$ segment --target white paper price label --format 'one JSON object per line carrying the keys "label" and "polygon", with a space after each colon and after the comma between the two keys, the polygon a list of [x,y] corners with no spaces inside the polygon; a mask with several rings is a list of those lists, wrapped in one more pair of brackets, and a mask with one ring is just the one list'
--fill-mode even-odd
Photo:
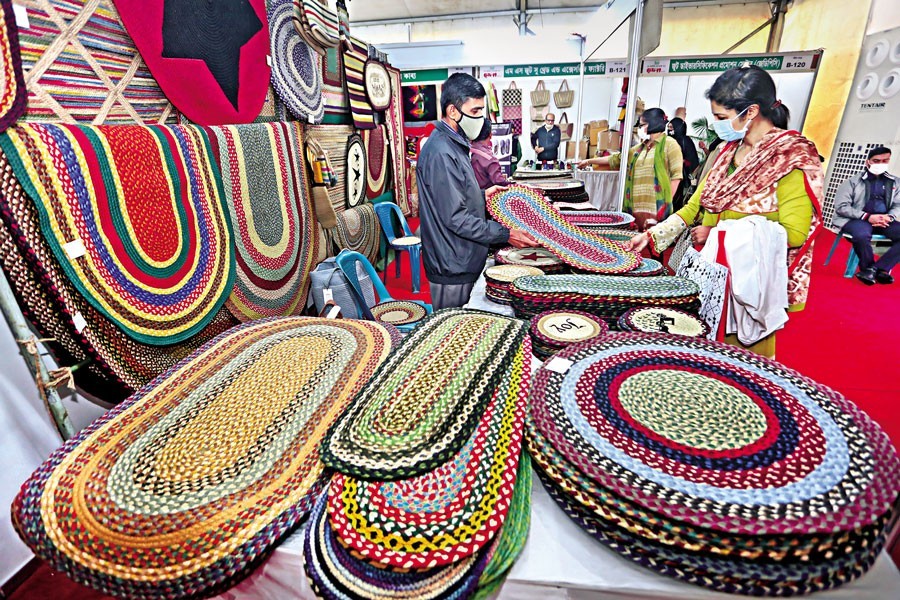
{"label": "white paper price label", "polygon": [[29,29],[30,25],[27,13],[27,10],[25,6],[18,4],[13,4],[13,8],[15,19],[16,24],[19,29]]}
{"label": "white paper price label", "polygon": [[85,245],[79,238],[70,242],[66,243],[63,247],[66,254],[72,261],[83,256],[87,253]]}
{"label": "white paper price label", "polygon": [[326,319],[335,319],[340,315],[341,311],[340,307],[334,304],[330,309],[326,315]]}
{"label": "white paper price label", "polygon": [[567,359],[559,357],[552,357],[551,359],[544,363],[543,367],[554,372],[561,374],[565,374],[571,367],[574,363]]}
{"label": "white paper price label", "polygon": [[324,288],[323,291],[323,298],[325,303],[333,301],[333,292],[331,288]]}
{"label": "white paper price label", "polygon": [[86,321],[80,312],[76,312],[73,317],[72,321],[75,328],[78,333],[80,333],[84,330],[87,325]]}

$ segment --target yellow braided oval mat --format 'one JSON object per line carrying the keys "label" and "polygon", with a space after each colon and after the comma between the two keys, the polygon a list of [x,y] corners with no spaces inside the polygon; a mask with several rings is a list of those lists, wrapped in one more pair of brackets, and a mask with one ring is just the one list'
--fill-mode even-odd
{"label": "yellow braided oval mat", "polygon": [[231,585],[307,514],[316,494],[322,489],[319,447],[323,434],[390,351],[390,335],[382,326],[368,322],[297,317],[284,317],[250,322],[221,335],[83,431],[57,451],[25,483],[13,505],[14,522],[22,538],[37,555],[78,582],[124,597],[181,597],[208,594]]}

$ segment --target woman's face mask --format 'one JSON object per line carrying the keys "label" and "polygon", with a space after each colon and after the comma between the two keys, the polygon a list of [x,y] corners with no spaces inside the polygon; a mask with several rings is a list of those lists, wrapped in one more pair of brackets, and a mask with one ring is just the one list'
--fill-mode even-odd
{"label": "woman's face mask", "polygon": [[742,140],[745,136],[748,129],[753,119],[749,119],[742,129],[739,131],[734,128],[733,121],[745,113],[751,107],[747,107],[734,118],[730,120],[716,120],[713,117],[712,125],[717,136],[724,141],[728,142]]}
{"label": "woman's face mask", "polygon": [[470,141],[475,139],[479,136],[484,124],[484,117],[475,117],[467,114],[457,107],[457,109],[460,113],[461,116],[459,120],[454,121]]}
{"label": "woman's face mask", "polygon": [[649,135],[647,129],[647,125],[643,125],[638,128],[637,133],[637,137],[639,141],[643,142],[649,139]]}

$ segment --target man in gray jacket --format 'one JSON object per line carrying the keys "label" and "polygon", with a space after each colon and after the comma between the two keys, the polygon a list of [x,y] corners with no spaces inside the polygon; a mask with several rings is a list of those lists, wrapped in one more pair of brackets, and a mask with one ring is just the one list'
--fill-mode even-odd
{"label": "man in gray jacket", "polygon": [[417,182],[419,194],[423,261],[434,309],[464,306],[485,263],[490,245],[508,243],[517,247],[536,246],[537,242],[524,231],[507,228],[486,218],[485,193],[489,194],[501,188],[494,186],[483,192],[479,187],[470,161],[469,142],[478,136],[484,124],[485,89],[473,76],[457,73],[444,82],[441,92],[442,119],[424,145],[417,163]]}
{"label": "man in gray jacket", "polygon": [[[833,226],[841,228],[841,232],[851,236],[854,249],[859,258],[859,271],[855,277],[868,286],[876,283],[889,284],[895,281],[890,272],[900,259],[900,186],[897,178],[886,171],[891,158],[891,150],[885,147],[876,147],[869,152],[865,171],[844,181],[836,192]],[[876,261],[871,247],[872,234],[880,234],[890,239],[892,243],[888,251]]]}

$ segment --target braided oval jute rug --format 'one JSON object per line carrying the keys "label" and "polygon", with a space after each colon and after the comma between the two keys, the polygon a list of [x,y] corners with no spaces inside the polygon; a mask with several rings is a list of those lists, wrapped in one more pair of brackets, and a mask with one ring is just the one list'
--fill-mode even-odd
{"label": "braided oval jute rug", "polygon": [[16,175],[40,213],[41,229],[64,272],[87,301],[134,339],[149,344],[170,344],[185,340],[206,327],[230,293],[234,277],[234,250],[229,218],[224,204],[222,182],[204,129],[191,126],[89,126],[22,123],[0,135],[0,144]]}
{"label": "braided oval jute rug", "polygon": [[323,459],[327,465],[342,473],[363,479],[394,480],[411,478],[436,468],[457,453],[475,429],[498,383],[506,372],[527,333],[527,325],[521,321],[479,311],[448,308],[423,319],[360,392],[350,408],[331,430],[323,447]]}
{"label": "braided oval jute rug", "polygon": [[283,317],[250,322],[219,336],[63,445],[25,482],[13,505],[13,519],[21,537],[37,555],[78,582],[123,597],[171,598],[210,594],[231,586],[305,516],[322,485],[319,447],[323,434],[389,352],[391,339],[384,327],[368,322],[297,317]]}
{"label": "braided oval jute rug", "polygon": [[269,123],[209,128],[217,141],[225,194],[235,236],[237,273],[235,285],[225,306],[241,321],[295,314],[303,309],[309,285],[309,275],[318,252],[313,210],[307,189],[306,172],[299,154],[303,144],[302,130],[298,123]]}

